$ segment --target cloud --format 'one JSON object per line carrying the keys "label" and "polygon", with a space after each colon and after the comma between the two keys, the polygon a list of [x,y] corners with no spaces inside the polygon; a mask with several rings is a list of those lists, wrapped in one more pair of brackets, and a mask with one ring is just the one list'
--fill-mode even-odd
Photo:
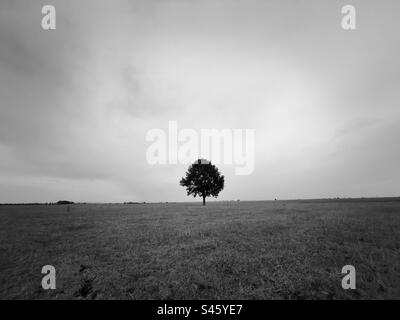
{"label": "cloud", "polygon": [[[393,126],[400,116],[396,103],[399,99],[397,76],[400,66],[396,59],[400,49],[392,34],[400,26],[395,14],[398,3],[389,1],[387,6],[369,0],[355,3],[360,18],[358,31],[347,33],[340,28],[340,5],[316,1],[289,2],[241,1],[94,1],[76,2],[52,1],[57,10],[57,30],[48,32],[41,29],[41,1],[1,1],[0,8],[0,197],[0,202],[17,201],[47,201],[65,198],[83,201],[118,201],[127,200],[164,201],[187,200],[186,195],[178,183],[186,168],[181,165],[150,166],[146,161],[146,132],[153,128],[166,129],[170,120],[176,120],[180,128],[206,129],[247,128],[256,130],[255,174],[245,177],[235,176],[232,166],[221,166],[228,182],[220,199],[251,199],[332,196],[342,192],[349,196],[358,194],[358,186],[365,196],[395,193],[396,175],[390,183],[383,184],[381,179],[389,179],[400,154],[390,141],[394,141]],[[390,156],[382,170],[378,165],[384,155]],[[375,158],[373,166],[362,160],[366,157]],[[355,165],[357,174],[350,172]],[[367,182],[359,177],[370,177]]]}

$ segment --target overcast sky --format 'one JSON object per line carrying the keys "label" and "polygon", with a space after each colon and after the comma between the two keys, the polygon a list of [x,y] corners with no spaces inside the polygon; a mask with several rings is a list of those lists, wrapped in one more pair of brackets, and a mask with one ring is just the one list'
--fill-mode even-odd
{"label": "overcast sky", "polygon": [[[146,132],[153,128],[167,129],[169,120],[177,120],[179,128],[244,128],[255,129],[255,170],[251,175],[235,176],[234,165],[218,166],[225,176],[226,186],[219,199],[259,200],[264,199],[377,196],[400,196],[400,1],[281,1],[216,0],[204,1],[179,0],[137,1],[44,1],[1,0],[0,5],[0,202],[22,202],[67,200],[80,201],[192,201],[178,182],[186,170],[186,165],[149,165],[146,160]],[[350,3],[356,7],[358,30],[346,31],[341,28],[341,7]],[[57,11],[57,30],[45,31],[41,28],[41,9],[44,4],[53,4]]]}

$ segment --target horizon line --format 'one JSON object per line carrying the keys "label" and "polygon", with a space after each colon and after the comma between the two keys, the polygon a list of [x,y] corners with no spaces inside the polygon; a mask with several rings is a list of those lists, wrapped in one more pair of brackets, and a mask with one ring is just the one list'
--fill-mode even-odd
{"label": "horizon line", "polygon": [[[243,200],[239,199],[233,200],[212,200],[207,203],[224,202],[264,202],[287,201],[305,201],[338,200],[400,200],[400,196],[385,196],[367,197],[361,196],[363,197],[336,197],[314,198],[295,198],[279,199],[277,198],[273,199]],[[197,203],[201,203],[197,201],[135,201],[113,202],[97,202],[83,201],[75,202],[71,200],[59,200],[55,202],[1,202],[0,205],[61,205],[57,202],[67,201],[72,203],[66,203],[63,205],[84,204],[145,204],[166,204],[170,203],[172,204]]]}

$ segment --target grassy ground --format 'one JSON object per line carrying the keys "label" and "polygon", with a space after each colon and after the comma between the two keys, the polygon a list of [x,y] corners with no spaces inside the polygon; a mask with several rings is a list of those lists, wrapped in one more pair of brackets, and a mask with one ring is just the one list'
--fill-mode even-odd
{"label": "grassy ground", "polygon": [[[174,204],[11,206],[0,206],[0,298],[37,299],[226,299],[335,299],[400,298],[400,201],[297,201],[209,203],[205,208],[196,203]],[[41,287],[41,267],[48,263],[57,269],[57,290],[44,291]],[[341,267],[348,264],[354,265],[357,273],[357,290],[343,290],[341,286]]]}

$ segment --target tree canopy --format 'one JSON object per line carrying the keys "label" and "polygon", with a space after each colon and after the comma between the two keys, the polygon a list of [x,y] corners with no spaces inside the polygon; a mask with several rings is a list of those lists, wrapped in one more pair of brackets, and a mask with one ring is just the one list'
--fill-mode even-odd
{"label": "tree canopy", "polygon": [[216,198],[220,192],[224,187],[224,176],[220,174],[216,166],[211,164],[211,162],[203,159],[198,159],[194,164],[190,165],[186,173],[185,177],[180,180],[180,185],[186,187],[187,193],[188,195],[199,196],[203,198],[203,205],[205,205],[205,201],[206,197],[212,196]]}

